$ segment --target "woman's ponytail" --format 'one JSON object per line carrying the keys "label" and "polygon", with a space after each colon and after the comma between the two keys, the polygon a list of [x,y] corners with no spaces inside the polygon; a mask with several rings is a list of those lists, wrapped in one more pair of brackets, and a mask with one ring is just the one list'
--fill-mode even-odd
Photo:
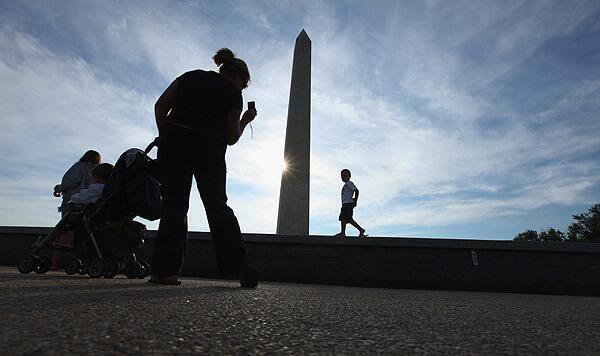
{"label": "woman's ponytail", "polygon": [[220,66],[234,61],[235,57],[235,55],[230,49],[226,48],[220,48],[212,58],[217,66]]}
{"label": "woman's ponytail", "polygon": [[219,66],[219,73],[227,73],[235,75],[238,74],[244,76],[249,83],[250,79],[250,74],[248,68],[246,64],[242,59],[236,58],[234,53],[230,49],[226,48],[220,48],[212,58],[217,66]]}

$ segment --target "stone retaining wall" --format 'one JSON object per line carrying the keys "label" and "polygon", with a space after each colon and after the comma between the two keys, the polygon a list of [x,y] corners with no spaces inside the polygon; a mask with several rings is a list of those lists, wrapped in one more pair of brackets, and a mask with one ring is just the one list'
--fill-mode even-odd
{"label": "stone retaining wall", "polygon": [[[570,243],[533,243],[504,241],[398,238],[338,239],[320,236],[281,236],[262,234],[244,234],[250,260],[259,268],[262,280],[270,281],[373,287],[485,291],[600,296],[600,244]],[[0,265],[16,265],[20,257],[29,251],[29,247],[38,235],[46,234],[50,228],[20,227],[0,227]],[[209,233],[193,232],[190,237],[186,262],[182,275],[217,278],[216,264]],[[150,260],[155,234],[152,230],[141,253],[145,260]]]}

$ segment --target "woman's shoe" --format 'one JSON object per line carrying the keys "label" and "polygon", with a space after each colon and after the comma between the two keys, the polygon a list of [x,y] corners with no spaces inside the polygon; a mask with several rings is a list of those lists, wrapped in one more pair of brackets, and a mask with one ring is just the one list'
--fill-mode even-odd
{"label": "woman's shoe", "polygon": [[252,268],[248,268],[246,269],[241,271],[239,276],[240,286],[243,288],[254,288],[258,286],[258,273],[257,269]]}

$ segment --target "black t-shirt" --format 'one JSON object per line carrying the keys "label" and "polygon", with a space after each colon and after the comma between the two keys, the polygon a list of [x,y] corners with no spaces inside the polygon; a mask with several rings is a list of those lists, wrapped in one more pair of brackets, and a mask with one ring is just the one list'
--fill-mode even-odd
{"label": "black t-shirt", "polygon": [[203,135],[207,134],[224,142],[226,119],[228,112],[232,109],[242,110],[243,106],[242,94],[228,81],[218,73],[211,71],[195,70],[184,73],[177,80],[177,93],[174,105],[169,115],[169,120],[176,125],[188,127]]}

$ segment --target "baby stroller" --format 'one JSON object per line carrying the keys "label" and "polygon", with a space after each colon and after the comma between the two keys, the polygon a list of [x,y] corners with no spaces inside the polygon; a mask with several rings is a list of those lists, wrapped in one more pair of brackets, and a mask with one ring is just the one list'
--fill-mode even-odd
{"label": "baby stroller", "polygon": [[[47,251],[58,250],[66,251],[71,256],[65,266],[65,272],[70,275],[76,274],[85,275],[95,278],[102,277],[111,278],[123,271],[128,278],[145,278],[151,271],[148,263],[137,258],[138,251],[143,246],[146,235],[145,225],[132,220],[137,216],[150,220],[160,219],[161,200],[157,164],[148,154],[157,144],[156,139],[144,150],[133,148],[126,151],[120,156],[98,202],[88,206],[78,206],[70,205],[63,217],[47,235],[38,239],[32,246],[32,251],[21,260],[18,266],[19,272],[27,274],[33,271],[39,274],[44,274],[49,270],[50,262]],[[74,231],[74,246],[66,246],[56,242],[65,231]]]}

